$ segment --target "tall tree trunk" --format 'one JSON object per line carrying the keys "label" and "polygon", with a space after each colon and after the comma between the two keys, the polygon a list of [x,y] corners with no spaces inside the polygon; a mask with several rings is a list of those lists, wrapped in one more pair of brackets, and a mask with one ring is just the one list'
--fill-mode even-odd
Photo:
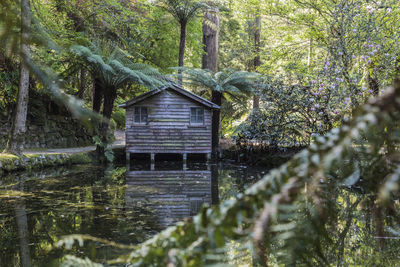
{"label": "tall tree trunk", "polygon": [[103,88],[104,96],[104,102],[102,114],[102,122],[100,128],[100,132],[101,140],[103,144],[103,146],[97,146],[96,151],[100,161],[105,162],[104,154],[105,150],[105,146],[108,145],[109,141],[108,134],[109,126],[113,108],[114,102],[116,98],[116,93],[117,89],[115,88],[106,88],[108,89]]}
{"label": "tall tree trunk", "polygon": [[84,91],[85,93],[86,83],[86,72],[87,72],[86,68],[82,68],[80,74],[80,81],[78,93],[78,97],[79,99],[83,99]]}
{"label": "tall tree trunk", "polygon": [[180,38],[179,51],[179,55],[178,66],[181,67],[184,65],[184,54],[185,50],[186,34],[186,29],[187,23],[186,21],[182,21],[181,23],[180,21]]}
{"label": "tall tree trunk", "polygon": [[[258,72],[257,71],[257,68],[261,65],[260,54],[261,40],[260,42],[261,32],[261,19],[260,8],[258,7],[255,21],[254,32],[254,42],[255,48],[254,67],[254,71]],[[253,97],[253,111],[255,110],[259,110],[259,104],[260,100],[259,91],[257,88]]]}
{"label": "tall tree trunk", "polygon": [[93,99],[92,103],[93,111],[99,113],[100,111],[102,101],[104,92],[100,81],[98,79],[94,78],[93,81]]}
{"label": "tall tree trunk", "polygon": [[[220,118],[220,110],[218,109],[214,109],[212,113],[212,154],[214,158],[216,157],[219,145],[219,138]],[[222,93],[218,91],[214,90],[213,89],[212,94],[211,101],[216,104],[220,106],[221,106],[222,100]]]}
{"label": "tall tree trunk", "polygon": [[116,98],[116,88],[107,88],[104,93],[104,102],[102,116],[103,114],[103,119],[101,128],[101,132],[103,136],[106,136],[109,126],[109,122],[111,118],[114,102]]}
{"label": "tall tree trunk", "polygon": [[21,154],[24,146],[24,137],[26,130],[26,123],[28,103],[29,87],[29,69],[27,63],[30,57],[30,47],[29,45],[30,41],[31,21],[31,12],[29,0],[21,0],[21,44],[20,46],[21,52],[20,75],[18,97],[16,107],[16,111],[14,115],[11,131],[7,144],[6,149],[7,152],[17,154]]}
{"label": "tall tree trunk", "polygon": [[[180,22],[180,37],[179,52],[178,65],[179,67],[183,67],[184,65],[184,54],[185,50],[186,34],[186,30],[187,22]],[[178,72],[178,77],[179,83],[181,86],[183,82],[182,79],[182,72],[180,69]]]}
{"label": "tall tree trunk", "polygon": [[[218,31],[220,20],[218,14],[218,9],[213,10],[215,11],[205,13],[202,26],[203,34],[203,47],[205,53],[202,58],[202,69],[209,69],[214,72],[217,72],[218,66]],[[213,110],[212,117],[212,154],[215,159],[217,153],[219,142],[220,113],[220,110]],[[221,105],[222,99],[222,93],[218,91],[212,91],[211,101],[217,105]],[[214,24],[211,28],[209,22]]]}
{"label": "tall tree trunk", "polygon": [[[218,68],[218,46],[219,32],[218,32],[220,21],[218,14],[219,10],[217,8],[212,11],[204,13],[204,18],[202,26],[203,36],[203,45],[204,53],[202,57],[202,69],[209,69],[215,73]],[[214,25],[210,28],[210,23]]]}

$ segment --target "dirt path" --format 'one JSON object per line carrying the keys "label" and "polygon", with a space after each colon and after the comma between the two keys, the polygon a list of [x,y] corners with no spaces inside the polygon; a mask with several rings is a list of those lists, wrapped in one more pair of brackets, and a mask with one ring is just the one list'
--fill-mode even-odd
{"label": "dirt path", "polygon": [[[72,154],[86,152],[94,151],[96,148],[96,146],[87,146],[85,147],[61,148],[41,149],[30,149],[24,150],[23,154],[61,154],[59,153]],[[125,132],[121,130],[118,130],[114,132],[115,140],[113,144],[112,143],[112,148],[121,148],[125,146]]]}

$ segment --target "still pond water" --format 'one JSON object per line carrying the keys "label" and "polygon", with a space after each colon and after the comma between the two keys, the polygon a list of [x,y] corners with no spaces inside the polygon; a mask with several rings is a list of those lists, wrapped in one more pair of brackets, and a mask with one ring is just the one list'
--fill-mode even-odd
{"label": "still pond water", "polygon": [[[155,170],[139,165],[135,168],[118,167],[105,169],[89,165],[50,169],[35,173],[20,173],[0,178],[0,266],[59,266],[63,255],[71,252],[60,249],[54,249],[53,245],[63,236],[73,234],[85,234],[125,244],[137,244],[146,240],[163,229],[187,217],[195,215],[203,203],[214,204],[235,196],[262,177],[268,170],[227,164],[212,165],[192,164],[184,172],[181,165],[169,164],[156,166]],[[85,246],[76,248],[71,253],[80,257],[87,257],[98,262],[113,258],[122,251],[115,251],[112,247],[93,242],[85,242]]]}

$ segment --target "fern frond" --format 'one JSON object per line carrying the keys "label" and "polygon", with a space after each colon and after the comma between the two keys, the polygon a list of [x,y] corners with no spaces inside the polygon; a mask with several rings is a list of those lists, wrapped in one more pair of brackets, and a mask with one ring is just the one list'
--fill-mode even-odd
{"label": "fern frond", "polygon": [[92,49],[82,46],[72,46],[71,51],[84,60],[91,70],[92,73],[101,80],[106,87],[118,88],[127,83],[135,83],[152,88],[159,86],[163,83],[163,76],[154,68],[148,65],[140,63],[135,63],[130,60],[130,55],[126,52],[117,47],[105,49],[107,55],[97,54],[93,52],[98,50],[93,45]]}
{"label": "fern frond", "polygon": [[235,94],[247,94],[253,91],[253,81],[259,76],[258,74],[240,71],[235,71],[228,69],[214,74],[211,70],[205,69],[201,69],[181,67],[170,68],[177,71],[183,75],[184,83],[194,86],[198,86],[205,87],[213,91],[218,91],[223,93],[228,92]]}

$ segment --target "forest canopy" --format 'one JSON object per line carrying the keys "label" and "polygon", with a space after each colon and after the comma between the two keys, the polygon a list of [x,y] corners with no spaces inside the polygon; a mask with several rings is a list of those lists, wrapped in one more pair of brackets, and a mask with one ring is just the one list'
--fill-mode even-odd
{"label": "forest canopy", "polygon": [[[188,68],[202,68],[203,44],[203,24],[218,31],[218,49],[216,70],[222,71],[227,69],[260,73],[259,78],[254,83],[254,93],[226,92],[222,97],[221,126],[221,136],[260,140],[267,143],[308,144],[312,136],[323,134],[340,124],[343,117],[351,115],[351,110],[371,97],[377,95],[388,86],[399,71],[398,54],[399,25],[397,1],[293,1],[204,1],[58,1],[30,1],[32,16],[31,39],[33,72],[30,89],[42,94],[59,95],[58,91],[45,84],[51,80],[67,94],[83,99],[83,105],[100,112],[103,99],[93,99],[96,85],[96,69],[75,48],[80,46],[102,56],[103,61],[116,60],[123,64],[122,53],[128,56],[131,63],[147,65],[163,74],[171,74],[179,64]],[[15,103],[18,84],[18,53],[20,13],[18,1],[2,1],[2,42],[1,61],[2,73],[1,112],[3,119],[10,118]],[[114,98],[113,118],[119,127],[123,127],[123,120],[116,105],[145,91],[141,85],[141,80],[121,82]],[[211,90],[205,86],[191,86],[191,80],[186,80],[184,85],[207,98],[211,98]],[[218,25],[203,15],[208,12],[218,15]],[[163,83],[160,75],[157,82],[143,84],[151,87]],[[182,21],[185,26],[183,54],[182,49]],[[258,112],[253,113],[253,94],[255,99]],[[259,126],[253,127],[253,115]],[[123,52],[115,55],[116,49]]]}

